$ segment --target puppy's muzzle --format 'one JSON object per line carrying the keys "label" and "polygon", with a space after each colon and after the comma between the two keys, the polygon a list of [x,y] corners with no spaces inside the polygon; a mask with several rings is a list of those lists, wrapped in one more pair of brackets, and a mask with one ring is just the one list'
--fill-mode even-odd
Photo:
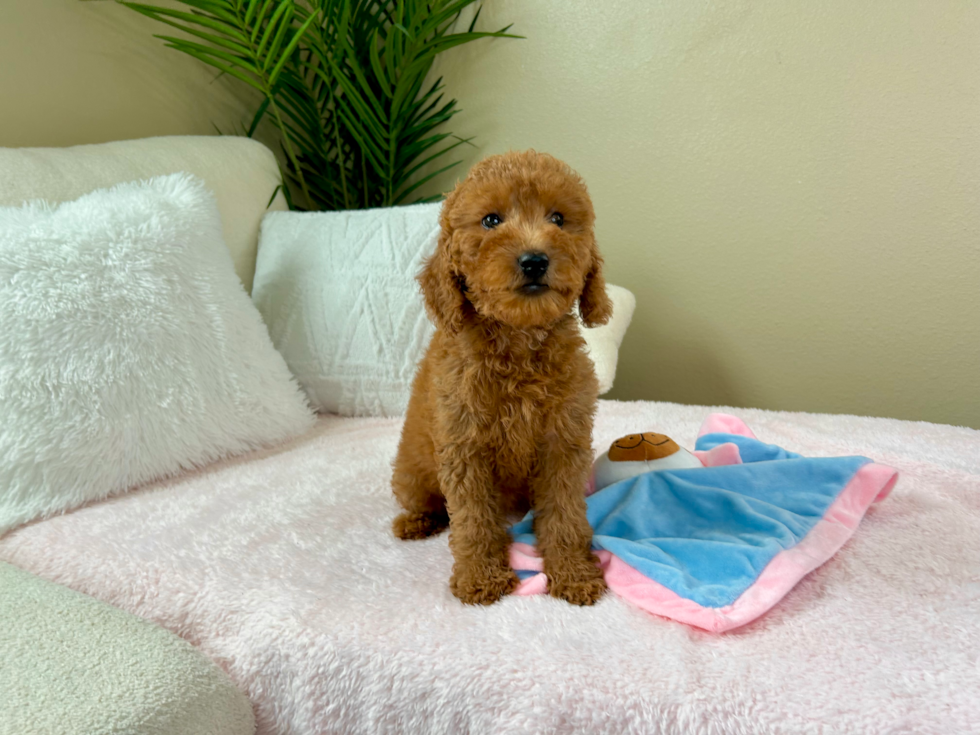
{"label": "puppy's muzzle", "polygon": [[518,259],[518,263],[524,275],[531,280],[538,280],[545,275],[549,266],[549,260],[547,255],[541,252],[532,251],[522,254]]}
{"label": "puppy's muzzle", "polygon": [[544,278],[544,274],[548,272],[548,256],[539,251],[532,250],[521,255],[517,260],[517,264],[523,274],[531,283],[523,287],[526,289],[533,286],[538,286],[542,288],[547,288],[547,286],[537,282]]}
{"label": "puppy's muzzle", "polygon": [[548,286],[540,282],[547,272],[549,265],[549,260],[547,255],[538,251],[529,251],[521,255],[518,259],[518,265],[522,273],[530,282],[520,288],[525,293],[532,294],[547,290]]}

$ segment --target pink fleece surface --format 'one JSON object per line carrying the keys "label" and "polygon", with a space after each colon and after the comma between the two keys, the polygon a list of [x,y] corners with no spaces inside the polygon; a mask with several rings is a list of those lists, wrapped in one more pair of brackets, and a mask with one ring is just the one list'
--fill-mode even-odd
{"label": "pink fleece surface", "polygon": [[[893,420],[728,409],[772,442],[811,457],[863,454],[899,470],[903,478],[886,503],[873,505],[843,550],[807,575],[766,615],[722,637],[652,615],[611,594],[591,608],[577,608],[547,596],[508,598],[490,607],[463,607],[447,590],[452,564],[445,534],[420,542],[398,542],[389,531],[396,509],[388,481],[401,423],[396,420],[322,418],[311,434],[287,446],[228,462],[16,530],[0,539],[0,558],[154,621],[191,641],[222,666],[254,704],[261,735],[325,733],[733,733],[975,733],[980,707],[980,431]],[[602,402],[596,422],[595,448],[637,429],[654,429],[675,437],[693,437],[710,409],[661,403]]]}

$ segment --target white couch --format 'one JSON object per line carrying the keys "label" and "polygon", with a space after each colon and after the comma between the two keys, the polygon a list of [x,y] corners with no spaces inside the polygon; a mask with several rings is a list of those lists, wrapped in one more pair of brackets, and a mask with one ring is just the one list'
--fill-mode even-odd
{"label": "white couch", "polygon": [[[489,608],[462,607],[446,588],[451,562],[445,535],[409,545],[391,536],[390,466],[401,421],[323,416],[311,433],[282,447],[224,462],[18,529],[0,538],[0,559],[38,577],[0,567],[7,617],[24,610],[57,623],[66,641],[82,616],[90,634],[128,650],[117,661],[150,692],[163,671],[135,664],[162,634],[121,613],[99,630],[107,609],[55,587],[35,595],[31,584],[60,583],[172,631],[163,647],[188,660],[188,649],[171,638],[179,635],[217,664],[251,703],[259,733],[556,732],[626,733],[969,732],[980,720],[980,627],[977,622],[980,504],[980,431],[883,419],[735,409],[762,439],[811,455],[863,454],[888,463],[903,473],[895,492],[866,518],[853,540],[760,620],[721,638],[648,615],[611,596],[587,610],[547,598],[509,598]],[[119,181],[188,169],[216,191],[236,269],[246,287],[251,283],[259,222],[279,181],[273,154],[258,144],[238,137],[139,140],[64,150],[0,150],[0,205],[35,197],[63,200]],[[170,687],[167,700],[132,696],[109,671],[104,689],[88,681],[104,721],[65,722],[62,732],[164,732],[161,708],[205,713],[170,732],[251,732],[252,722],[241,719],[240,696],[199,657],[186,681],[209,672],[211,689]],[[631,431],[659,430],[690,446],[707,407],[601,401],[595,429],[595,448]],[[5,625],[0,643],[18,656],[0,675],[15,681],[60,676],[37,647]],[[62,688],[49,686],[42,697],[0,697],[0,729],[26,712],[83,706]],[[79,646],[74,668],[97,674],[109,648]]]}

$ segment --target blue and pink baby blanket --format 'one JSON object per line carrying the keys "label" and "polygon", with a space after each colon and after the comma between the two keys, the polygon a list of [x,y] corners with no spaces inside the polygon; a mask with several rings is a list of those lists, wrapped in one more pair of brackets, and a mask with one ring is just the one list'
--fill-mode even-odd
{"label": "blue and pink baby blanket", "polygon": [[[649,612],[713,632],[725,632],[752,621],[774,606],[800,579],[832,557],[853,534],[870,504],[887,496],[897,480],[897,471],[864,457],[808,458],[758,440],[741,420],[724,414],[711,414],[702,426],[694,453],[706,466],[698,468],[649,472],[605,487],[587,498],[589,521],[594,530],[593,542],[610,590]],[[512,527],[511,563],[523,579],[515,594],[541,594],[548,588],[540,557],[536,556],[531,516]]]}

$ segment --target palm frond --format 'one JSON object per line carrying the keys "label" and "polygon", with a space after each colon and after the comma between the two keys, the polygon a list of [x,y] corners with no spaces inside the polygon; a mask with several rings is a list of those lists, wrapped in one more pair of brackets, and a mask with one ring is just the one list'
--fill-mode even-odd
{"label": "palm frond", "polygon": [[454,136],[443,128],[459,111],[455,99],[444,100],[442,78],[425,88],[425,82],[436,56],[460,45],[487,38],[520,38],[504,28],[495,32],[476,31],[481,7],[461,32],[454,31],[464,10],[480,0],[181,0],[187,11],[119,0],[133,10],[179,31],[178,35],[158,35],[167,45],[259,91],[262,97],[242,134],[252,137],[263,120],[271,122],[277,132],[283,155],[283,191],[291,208],[336,209],[402,204],[434,177],[458,164],[458,160],[442,166],[445,155],[471,141]]}

